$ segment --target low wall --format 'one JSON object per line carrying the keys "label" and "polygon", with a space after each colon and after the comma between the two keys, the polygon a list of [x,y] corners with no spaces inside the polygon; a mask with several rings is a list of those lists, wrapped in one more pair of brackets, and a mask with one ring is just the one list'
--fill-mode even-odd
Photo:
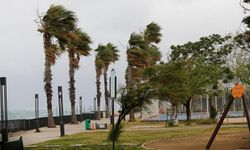
{"label": "low wall", "polygon": [[[19,119],[17,120],[8,120],[8,129],[10,132],[14,132],[22,130],[31,130],[36,128],[36,119]],[[95,113],[87,113],[80,115],[76,115],[78,121],[81,121],[87,119],[95,120],[97,118]],[[40,127],[46,127],[48,122],[48,118],[46,117],[41,117],[43,118],[39,118],[39,123]],[[65,115],[64,118],[64,123],[70,123],[71,121],[71,115]],[[60,117],[58,116],[56,117],[54,117],[55,123],[57,126],[60,122]],[[1,128],[1,122],[0,124],[0,130]]]}

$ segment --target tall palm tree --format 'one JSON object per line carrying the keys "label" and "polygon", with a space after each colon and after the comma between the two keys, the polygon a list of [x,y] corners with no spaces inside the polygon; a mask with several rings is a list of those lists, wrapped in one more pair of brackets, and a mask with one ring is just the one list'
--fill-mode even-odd
{"label": "tall palm tree", "polygon": [[65,48],[66,41],[65,36],[68,31],[73,31],[75,28],[75,24],[77,20],[76,16],[75,15],[72,11],[66,10],[63,6],[59,5],[51,5],[49,9],[47,11],[44,16],[39,16],[39,24],[38,31],[42,33],[43,34],[45,59],[44,84],[45,82],[44,88],[46,95],[47,100],[48,120],[48,127],[55,127],[55,124],[52,111],[52,92],[53,94],[51,82],[52,84],[52,75],[51,66],[55,64],[55,61],[61,50]]}
{"label": "tall palm tree", "polygon": [[97,53],[95,58],[95,62],[96,76],[96,84],[97,92],[96,96],[97,104],[97,119],[100,119],[101,117],[100,112],[100,108],[101,94],[100,85],[101,87],[100,77],[101,77],[104,64],[103,61],[100,56],[102,55],[100,54],[102,50],[100,50],[104,48],[105,47],[101,45],[100,44],[96,50],[95,50]]}
{"label": "tall palm tree", "polygon": [[72,124],[76,124],[77,122],[77,120],[75,112],[75,98],[76,100],[75,93],[75,72],[79,67],[80,56],[88,56],[91,49],[89,45],[91,42],[90,38],[87,34],[83,32],[79,29],[77,29],[77,30],[73,32],[69,32],[66,37],[68,41],[67,48],[69,60],[69,95],[71,103],[71,113],[72,117],[71,118],[71,122]]}
{"label": "tall palm tree", "polygon": [[96,75],[96,83],[97,93],[96,97],[97,103],[97,119],[100,119],[101,118],[100,109],[101,93],[100,87],[101,85],[100,79],[102,72],[103,64],[102,59],[101,61],[98,57],[95,61]]}
{"label": "tall palm tree", "polygon": [[105,52],[102,54],[104,54],[103,58],[104,64],[103,70],[104,82],[104,87],[105,101],[106,117],[107,118],[111,117],[110,116],[110,109],[109,96],[108,87],[107,80],[108,82],[107,76],[107,72],[109,68],[110,63],[113,63],[119,59],[119,57],[118,52],[119,52],[116,47],[116,46],[112,45],[114,44],[108,43],[105,47]]}
{"label": "tall palm tree", "polygon": [[97,52],[96,59],[96,65],[97,83],[97,104],[99,105],[98,107],[100,110],[100,86],[100,79],[101,73],[103,73],[104,79],[104,87],[105,101],[106,117],[108,117],[110,116],[109,105],[109,96],[107,80],[107,72],[109,68],[110,63],[117,61],[119,57],[117,48],[113,44],[109,43],[106,45],[99,45],[97,49],[95,51]]}

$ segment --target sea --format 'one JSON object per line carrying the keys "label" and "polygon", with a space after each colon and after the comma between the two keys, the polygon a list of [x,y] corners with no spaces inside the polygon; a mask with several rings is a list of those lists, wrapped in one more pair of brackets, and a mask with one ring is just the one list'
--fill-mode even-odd
{"label": "sea", "polygon": [[[12,110],[8,110],[8,120],[27,119],[30,119],[35,118],[35,110],[29,109],[14,109]],[[39,110],[39,115],[40,119],[42,117],[47,117],[47,110],[43,109],[45,110]],[[70,115],[71,113],[70,109],[64,109],[64,115]],[[53,110],[53,116],[59,116],[59,114],[58,109],[54,109],[56,110]],[[79,111],[76,111],[76,114],[79,114]],[[1,115],[1,111],[0,113]]]}

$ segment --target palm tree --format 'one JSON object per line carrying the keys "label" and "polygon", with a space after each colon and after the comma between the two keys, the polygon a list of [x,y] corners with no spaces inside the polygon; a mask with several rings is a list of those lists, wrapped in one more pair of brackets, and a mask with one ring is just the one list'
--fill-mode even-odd
{"label": "palm tree", "polygon": [[75,76],[74,78],[75,72],[79,67],[80,56],[88,56],[91,49],[89,45],[91,42],[90,38],[87,34],[83,32],[79,29],[77,29],[77,30],[73,32],[69,32],[66,37],[67,37],[68,41],[67,49],[68,53],[69,61],[69,95],[71,103],[71,113],[72,117],[71,118],[71,122],[72,124],[76,124],[77,122],[77,120],[75,112],[75,98],[76,100],[75,93]]}
{"label": "palm tree", "polygon": [[74,13],[72,11],[66,10],[63,6],[59,5],[51,5],[44,16],[39,16],[39,24],[38,31],[42,33],[43,34],[45,59],[44,84],[45,82],[44,88],[46,95],[47,100],[48,120],[48,127],[55,127],[55,124],[52,111],[52,92],[53,94],[51,82],[52,84],[52,75],[51,66],[55,64],[55,61],[61,50],[65,48],[66,41],[65,36],[68,31],[73,31],[75,28],[75,24],[77,20]]}
{"label": "palm tree", "polygon": [[[107,80],[107,72],[109,68],[110,63],[117,61],[119,56],[118,53],[118,51],[114,45],[110,43],[106,44],[108,45],[99,45],[97,49],[95,51],[97,52],[96,59],[96,71],[97,77],[96,75],[97,83],[96,81],[97,87],[97,105],[99,105],[98,107],[100,110],[100,98],[101,94],[100,89],[100,77],[103,72],[104,80],[104,87],[105,99],[106,117],[108,117],[110,116],[109,105],[109,96]],[[98,112],[99,114],[99,109]]]}
{"label": "palm tree", "polygon": [[96,84],[97,92],[96,96],[97,104],[97,119],[100,119],[101,118],[100,111],[100,107],[101,95],[100,86],[101,84],[100,79],[102,72],[103,67],[104,65],[103,61],[100,57],[101,49],[103,49],[103,46],[99,45],[97,49],[95,50],[97,53],[95,58],[95,62],[96,76]]}
{"label": "palm tree", "polygon": [[110,116],[110,112],[109,107],[110,109],[109,96],[107,80],[107,72],[109,68],[110,63],[117,61],[119,57],[118,52],[119,52],[116,47],[116,46],[112,45],[114,44],[108,43],[105,47],[105,52],[103,53],[104,55],[102,59],[103,59],[104,63],[103,71],[104,81],[104,86],[105,102],[106,114],[106,118],[109,118]]}

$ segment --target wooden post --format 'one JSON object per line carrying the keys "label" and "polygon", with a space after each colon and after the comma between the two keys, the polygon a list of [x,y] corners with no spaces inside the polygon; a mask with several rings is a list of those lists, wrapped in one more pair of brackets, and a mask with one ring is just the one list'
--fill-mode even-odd
{"label": "wooden post", "polygon": [[234,99],[234,97],[232,96],[230,96],[228,103],[219,121],[210,139],[207,145],[206,146],[206,150],[209,150],[218,132],[224,120],[224,119],[226,116],[230,108],[230,106],[231,106]]}
{"label": "wooden post", "polygon": [[247,124],[248,122],[249,134],[250,132],[250,120],[249,111],[247,105],[247,103],[245,99],[245,97],[243,94],[242,99],[244,107],[244,110],[246,114]]}

